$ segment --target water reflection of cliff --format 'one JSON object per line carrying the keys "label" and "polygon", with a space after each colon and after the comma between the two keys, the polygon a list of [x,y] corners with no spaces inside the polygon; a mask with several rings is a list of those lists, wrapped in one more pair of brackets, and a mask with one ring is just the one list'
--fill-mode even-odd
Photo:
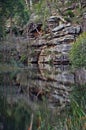
{"label": "water reflection of cliff", "polygon": [[36,107],[38,103],[38,102],[40,103],[44,98],[48,103],[50,108],[51,107],[56,107],[56,106],[61,109],[61,108],[66,107],[64,106],[70,102],[69,97],[70,93],[72,89],[72,85],[74,84],[74,76],[71,72],[70,74],[70,67],[66,65],[55,66],[51,66],[47,64],[40,64],[39,67],[36,65],[33,66],[33,65],[29,68],[28,69],[24,69],[20,71],[17,73],[5,73],[1,75],[0,91],[2,91],[5,97],[6,95],[9,102],[10,101],[16,101],[22,99],[24,99],[33,109],[33,106]]}

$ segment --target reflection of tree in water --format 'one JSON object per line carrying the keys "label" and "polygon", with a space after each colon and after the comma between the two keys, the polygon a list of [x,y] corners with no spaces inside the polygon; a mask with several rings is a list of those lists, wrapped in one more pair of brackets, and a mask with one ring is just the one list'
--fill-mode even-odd
{"label": "reflection of tree in water", "polygon": [[8,95],[7,96],[8,101],[15,102],[18,100],[22,99],[26,101],[33,110],[34,107],[32,106],[38,106],[36,105],[40,103],[40,101],[43,101],[43,99],[47,100],[48,103],[50,108],[58,106],[59,111],[60,110],[64,108],[66,104],[69,104],[70,100],[69,101],[69,96],[71,91],[71,87],[73,83],[74,85],[74,75],[69,72],[69,70],[68,66],[50,66],[46,64],[46,65],[41,66],[37,67],[33,67],[29,69],[19,71],[21,72],[15,73],[11,73],[3,74],[4,83],[3,85],[4,91],[4,95]]}
{"label": "reflection of tree in water", "polygon": [[[22,101],[18,101],[17,103],[11,104],[7,103],[6,99],[0,95],[0,130],[29,130],[30,125],[32,120],[31,116],[33,115],[32,130],[35,130],[39,128],[40,126],[40,130],[45,129],[49,129],[47,128],[53,129],[55,127],[60,127],[58,128],[62,127],[60,118],[61,120],[64,116],[65,117],[66,113],[65,116],[62,112],[62,116],[60,116],[57,114],[58,112],[55,114],[50,111],[52,110],[47,109],[46,103],[43,104],[45,104],[42,108],[40,105],[39,109],[33,112],[26,103]],[[55,123],[55,125],[52,124]],[[63,123],[63,120],[62,121]]]}
{"label": "reflection of tree in water", "polygon": [[[0,76],[0,92],[4,97],[3,99],[1,96],[0,101],[0,129],[3,130],[7,129],[8,130],[21,130],[25,129],[26,130],[30,123],[31,113],[35,113],[37,115],[33,118],[36,118],[34,122],[33,130],[34,130],[38,127],[36,127],[37,123],[37,118],[36,117],[39,112],[37,111],[41,111],[43,115],[40,116],[44,116],[43,119],[45,119],[45,117],[49,118],[47,119],[48,121],[51,119],[52,115],[52,113],[48,111],[49,113],[48,112],[48,117],[45,115],[47,115],[45,112],[47,108],[55,108],[51,110],[53,111],[57,111],[57,113],[62,114],[61,112],[65,110],[66,107],[65,106],[70,103],[69,96],[70,98],[70,93],[73,94],[74,99],[81,105],[83,105],[81,107],[85,108],[86,100],[85,91],[85,86],[71,87],[72,86],[74,85],[74,75],[70,73],[68,66],[54,66],[43,65],[45,66],[40,66],[40,68],[37,68],[37,67],[19,71],[20,72],[14,73],[16,72],[10,73],[2,73]],[[37,110],[40,106],[41,110]],[[72,89],[72,93],[70,88],[75,88],[73,89],[75,90]],[[6,129],[3,129],[3,125],[4,127]],[[50,121],[53,122],[53,119]],[[6,102],[7,99],[8,103]]]}
{"label": "reflection of tree in water", "polygon": [[0,130],[26,130],[29,124],[30,120],[30,116],[31,110],[27,107],[25,107],[23,103],[21,104],[22,103],[16,104],[8,104],[4,98],[0,96]]}

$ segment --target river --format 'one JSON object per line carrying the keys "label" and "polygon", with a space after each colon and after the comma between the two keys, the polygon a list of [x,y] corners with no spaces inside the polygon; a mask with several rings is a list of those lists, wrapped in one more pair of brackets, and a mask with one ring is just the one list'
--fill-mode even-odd
{"label": "river", "polygon": [[[83,89],[79,88],[80,84],[81,83],[77,83],[76,79],[76,75],[71,71],[71,66],[67,65],[56,65],[42,64],[36,65],[38,64],[32,64],[28,66],[28,67],[10,70],[9,69],[5,70],[0,70],[0,130],[27,130],[29,125],[31,113],[33,113],[37,118],[37,112],[38,114],[41,110],[47,112],[48,108],[51,112],[49,116],[49,117],[56,113],[61,119],[65,116],[71,103],[71,97],[75,94],[77,98],[78,99],[82,94],[86,95],[84,89],[82,92],[78,89]],[[75,92],[76,89],[76,94],[73,92]]]}

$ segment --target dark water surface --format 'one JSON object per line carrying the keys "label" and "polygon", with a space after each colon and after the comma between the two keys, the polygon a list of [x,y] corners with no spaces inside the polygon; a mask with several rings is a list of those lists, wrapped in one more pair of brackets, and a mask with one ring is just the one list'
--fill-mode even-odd
{"label": "dark water surface", "polygon": [[[36,121],[40,111],[45,111],[46,111],[46,113],[48,108],[51,112],[48,118],[57,112],[59,117],[62,118],[64,117],[64,113],[66,116],[66,112],[65,112],[70,104],[70,98],[73,92],[74,85],[75,86],[77,86],[76,82],[76,78],[74,74],[72,73],[69,65],[61,65],[51,66],[47,64],[46,65],[40,64],[39,66],[37,65],[32,65],[26,68],[24,68],[17,70],[12,70],[12,68],[10,72],[9,70],[3,71],[1,69],[0,74],[0,130],[28,130],[28,127],[30,123],[31,115],[33,112],[35,116],[34,118],[34,127],[33,129],[35,130],[36,123],[35,121]],[[82,93],[76,89],[76,96],[78,92],[78,96],[75,97],[80,97],[81,94],[82,94],[86,95],[85,94],[83,90]]]}

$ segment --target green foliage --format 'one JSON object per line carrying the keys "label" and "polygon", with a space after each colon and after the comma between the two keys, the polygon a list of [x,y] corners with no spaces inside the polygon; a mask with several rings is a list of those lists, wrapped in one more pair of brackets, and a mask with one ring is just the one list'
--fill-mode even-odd
{"label": "green foliage", "polygon": [[66,16],[64,18],[67,22],[71,22],[72,21],[70,17]]}
{"label": "green foliage", "polygon": [[50,6],[48,6],[48,2],[49,2],[51,1],[42,0],[37,3],[33,5],[33,13],[34,11],[37,16],[38,14],[38,19],[36,20],[42,21],[43,25],[43,30],[45,28],[46,24],[46,20],[50,15],[51,14],[50,10]]}
{"label": "green foliage", "polygon": [[73,67],[77,68],[86,67],[86,33],[83,33],[83,34],[78,37],[78,38],[74,43],[70,52],[70,60],[73,66]]}
{"label": "green foliage", "polygon": [[20,62],[25,63],[27,62],[27,56],[23,54],[20,59]]}
{"label": "green foliage", "polygon": [[79,106],[85,111],[86,105],[86,84],[82,85],[74,85],[73,88],[72,94],[72,98],[75,99]]}
{"label": "green foliage", "polygon": [[29,12],[27,8],[26,10],[26,5],[24,0],[4,0],[4,2],[2,1],[0,1],[0,38],[2,38],[5,34],[4,35],[6,24],[7,24],[7,20],[10,20],[11,27],[12,27],[12,23],[13,24],[21,26],[25,24],[26,24],[29,19],[29,13],[27,12]]}
{"label": "green foliage", "polygon": [[[72,87],[74,88],[73,89],[71,95],[72,93],[71,98],[71,105],[70,103],[71,107],[70,105],[70,110],[68,114],[68,121],[69,119],[68,123],[68,127],[69,129],[67,130],[81,130],[83,128],[86,121],[86,90],[85,92],[86,86],[84,85],[76,85]],[[84,129],[82,130],[85,130],[86,128]]]}
{"label": "green foliage", "polygon": [[71,104],[71,109],[70,113],[67,114],[68,116],[66,123],[67,125],[67,129],[70,130],[82,130],[80,129],[86,130],[82,128],[84,128],[84,126],[85,122],[86,118],[85,119],[86,115],[85,112],[83,110],[76,101],[75,99],[72,99]]}
{"label": "green foliage", "polygon": [[70,10],[68,10],[65,15],[66,15],[72,18],[73,16],[74,18],[74,13]]}

